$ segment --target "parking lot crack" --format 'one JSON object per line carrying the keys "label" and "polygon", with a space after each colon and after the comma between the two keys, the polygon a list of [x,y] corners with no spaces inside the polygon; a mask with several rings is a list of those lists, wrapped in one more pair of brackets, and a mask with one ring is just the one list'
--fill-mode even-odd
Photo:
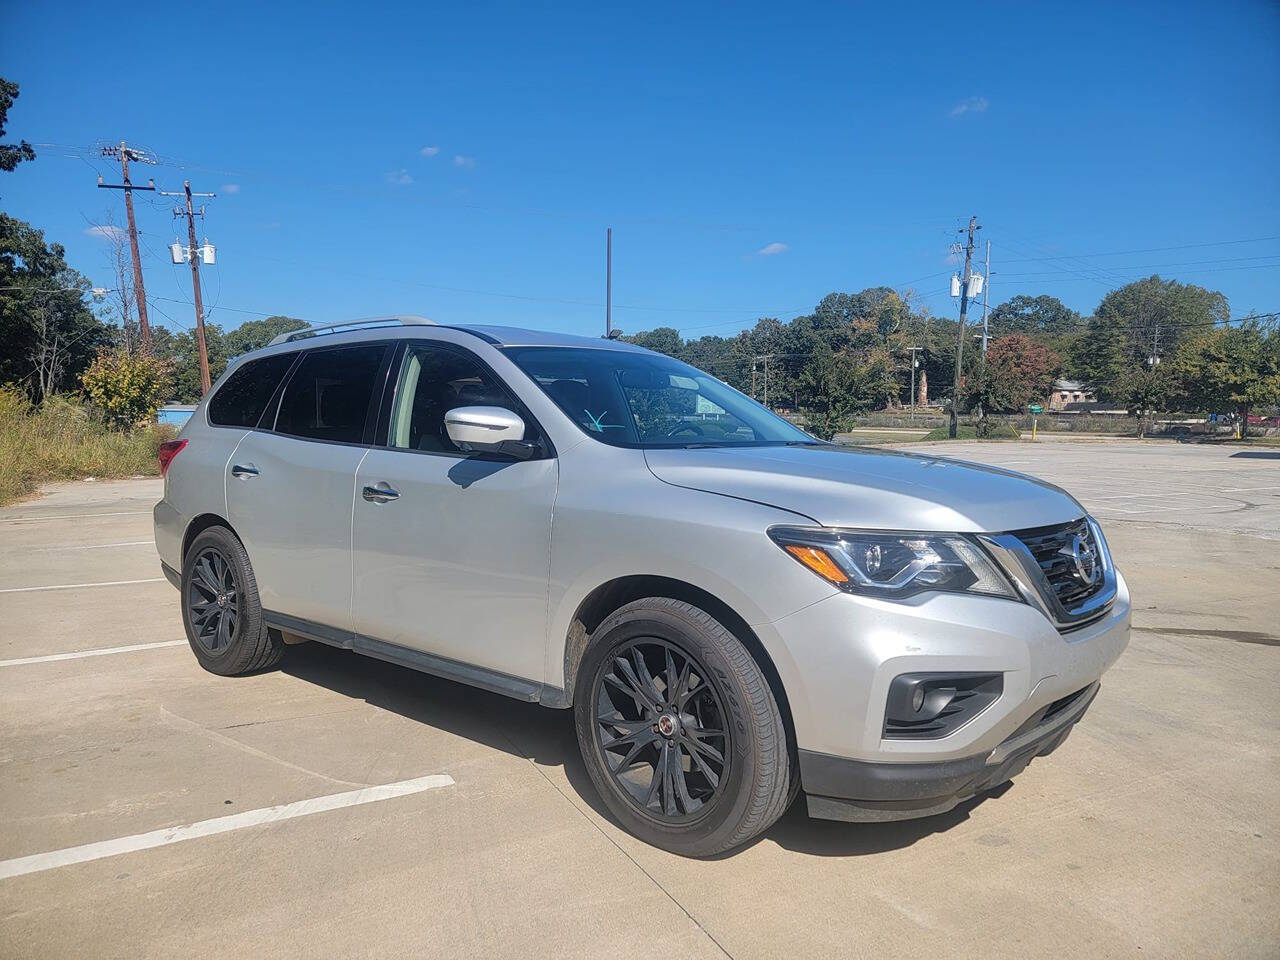
{"label": "parking lot crack", "polygon": [[369,783],[350,781],[334,777],[312,770],[250,746],[217,731],[175,714],[160,705],[159,710],[162,722],[173,728],[201,735],[220,744],[287,768],[334,784],[351,787],[365,788],[375,786]]}
{"label": "parking lot crack", "polygon": [[504,730],[502,735],[511,745],[518,755],[524,758],[533,768],[569,805],[573,810],[639,870],[699,930],[726,957],[733,960],[732,956],[714,935],[655,877],[612,837],[596,823],[550,778],[524,749]]}

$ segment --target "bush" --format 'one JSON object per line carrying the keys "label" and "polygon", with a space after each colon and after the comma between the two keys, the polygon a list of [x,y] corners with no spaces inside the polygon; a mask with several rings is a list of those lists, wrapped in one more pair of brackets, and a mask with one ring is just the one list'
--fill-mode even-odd
{"label": "bush", "polygon": [[163,397],[168,390],[171,378],[171,369],[168,362],[144,351],[131,352],[122,348],[101,351],[82,376],[82,383],[91,402],[98,407],[109,422],[118,427],[130,427],[153,419]]}
{"label": "bush", "polygon": [[[958,427],[956,440],[995,439],[1020,439],[1020,434],[1017,429],[1005,423],[988,422],[986,437],[979,437],[978,426],[962,424]],[[933,430],[924,437],[924,441],[946,440],[950,439],[948,426],[942,426]]]}
{"label": "bush", "polygon": [[175,435],[172,427],[150,424],[126,430],[114,430],[79,404],[65,397],[52,396],[39,407],[33,407],[24,394],[12,388],[0,387],[0,504],[32,493],[43,482],[88,477],[117,478],[158,472],[156,457],[159,444]]}

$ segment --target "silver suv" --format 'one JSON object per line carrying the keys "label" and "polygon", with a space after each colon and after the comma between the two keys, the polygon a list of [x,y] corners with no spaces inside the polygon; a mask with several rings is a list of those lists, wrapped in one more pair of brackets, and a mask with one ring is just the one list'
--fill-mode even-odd
{"label": "silver suv", "polygon": [[582,756],[597,791],[621,825],[650,843],[687,855],[709,855],[740,845],[771,825],[803,789],[812,817],[879,822],[937,814],[1002,783],[1062,742],[1096,696],[1100,677],[1128,643],[1131,601],[1096,522],[1063,490],[1016,473],[934,457],[822,443],[701,370],[626,343],[486,326],[450,327],[399,317],[303,330],[234,361],[178,437],[161,451],[166,493],[154,510],[156,542],[166,575],[178,587],[189,644],[205,669],[227,676],[271,667],[300,639],[319,641],[549,707],[573,709]]}

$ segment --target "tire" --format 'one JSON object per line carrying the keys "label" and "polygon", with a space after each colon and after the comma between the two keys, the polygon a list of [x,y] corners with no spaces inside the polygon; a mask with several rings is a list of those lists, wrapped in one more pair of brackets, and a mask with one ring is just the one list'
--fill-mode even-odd
{"label": "tire", "polygon": [[575,681],[575,725],[583,760],[596,789],[613,815],[629,832],[652,845],[686,856],[712,856],[743,844],[771,826],[788,807],[798,783],[779,706],[759,666],[741,642],[709,614],[688,603],[666,598],[645,598],[628,603],[606,618],[594,632]]}
{"label": "tire", "polygon": [[278,631],[269,630],[265,624],[255,578],[247,553],[238,538],[228,528],[217,526],[204,530],[193,540],[184,557],[181,581],[181,609],[188,641],[203,669],[222,676],[235,676],[267,669],[278,664],[283,656],[285,645]]}

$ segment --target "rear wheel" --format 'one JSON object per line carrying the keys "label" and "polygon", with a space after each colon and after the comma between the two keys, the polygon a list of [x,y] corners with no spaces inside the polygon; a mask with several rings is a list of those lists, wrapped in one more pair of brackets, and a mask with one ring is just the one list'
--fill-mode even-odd
{"label": "rear wheel", "polygon": [[184,559],[181,583],[183,621],[189,642],[198,660],[205,669],[220,675],[230,676],[257,671],[277,664],[283,656],[284,644],[279,634],[266,628],[251,564],[242,543],[226,527],[212,527],[200,533],[192,542]]}
{"label": "rear wheel", "polygon": [[740,641],[708,614],[690,604],[665,598],[648,598],[625,605],[600,624],[579,670],[575,693],[576,728],[584,761],[596,787],[610,810],[629,831],[653,845],[693,857],[715,854],[745,842],[773,824],[792,799],[792,765],[780,710],[759,667]]}

